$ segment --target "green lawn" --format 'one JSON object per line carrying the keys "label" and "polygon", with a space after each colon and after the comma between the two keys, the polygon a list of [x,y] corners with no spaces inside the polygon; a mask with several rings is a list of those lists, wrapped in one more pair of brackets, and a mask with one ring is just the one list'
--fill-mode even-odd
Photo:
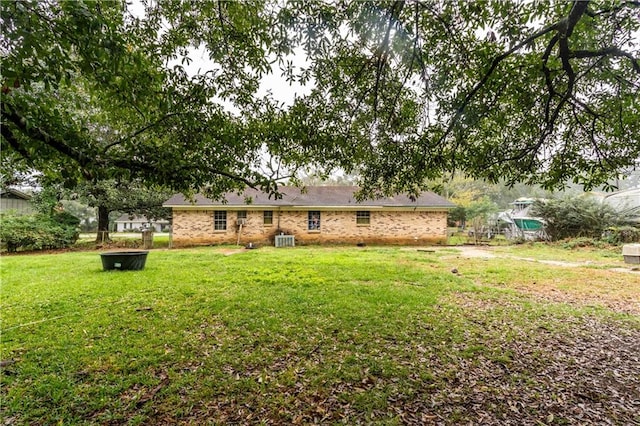
{"label": "green lawn", "polygon": [[[506,259],[465,259],[454,248],[429,252],[403,248],[298,247],[291,249],[232,250],[226,247],[151,251],[145,270],[103,272],[97,252],[6,256],[1,259],[2,343],[1,416],[6,424],[416,424],[456,423],[510,424],[597,424],[606,420],[618,425],[640,423],[640,314],[633,302],[640,300],[639,275],[586,268],[568,268]],[[612,261],[603,253],[589,253],[589,259]]]}

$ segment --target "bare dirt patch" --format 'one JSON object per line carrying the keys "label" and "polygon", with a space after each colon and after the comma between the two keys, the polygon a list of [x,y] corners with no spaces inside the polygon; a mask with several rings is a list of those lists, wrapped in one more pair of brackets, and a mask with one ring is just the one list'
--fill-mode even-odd
{"label": "bare dirt patch", "polygon": [[[499,253],[492,250],[492,247],[474,246],[457,246],[454,248],[461,253],[452,253],[452,257],[479,258],[484,258],[488,259],[497,258],[504,258],[527,262],[531,262],[545,264],[554,266],[573,267],[592,267],[598,265],[591,261],[573,262],[561,260],[538,259],[530,257],[517,256]],[[609,268],[608,270],[617,272],[632,273],[640,275],[640,268],[631,265],[627,268]],[[436,251],[451,250],[438,247],[434,247],[433,250]]]}
{"label": "bare dirt patch", "polygon": [[247,250],[243,249],[221,249],[218,251],[226,256],[228,256],[245,252]]}
{"label": "bare dirt patch", "polygon": [[[617,312],[635,315],[640,315],[640,270],[631,266],[627,268],[614,268],[600,269],[592,261],[576,262],[571,262],[556,260],[541,260],[533,258],[516,256],[493,252],[491,247],[476,247],[462,246],[455,248],[461,252],[441,257],[445,259],[453,258],[499,260],[512,260],[521,264],[522,262],[549,266],[549,271],[535,279],[528,279],[522,276],[512,276],[510,280],[501,286],[510,288],[538,300],[584,306],[602,306]],[[571,272],[560,274],[553,272],[557,268],[568,268]],[[479,279],[479,283],[489,285],[494,283]]]}

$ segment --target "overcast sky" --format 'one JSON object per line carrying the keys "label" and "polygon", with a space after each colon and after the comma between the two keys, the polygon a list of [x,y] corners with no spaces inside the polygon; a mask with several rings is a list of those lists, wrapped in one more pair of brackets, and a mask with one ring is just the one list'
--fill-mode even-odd
{"label": "overcast sky", "polygon": [[[271,92],[272,98],[288,106],[292,104],[296,96],[304,95],[309,93],[312,83],[308,83],[306,88],[297,83],[291,84],[282,76],[277,64],[273,64],[273,73],[267,75],[262,79],[261,86],[257,94],[258,97],[262,97]],[[189,76],[193,76],[204,73],[214,68],[214,64],[209,59],[206,47],[203,45],[198,48],[191,48],[189,58],[193,61],[189,64],[182,64],[180,59],[170,62],[168,66],[182,65]],[[140,0],[132,0],[127,6],[130,13],[134,16],[143,19],[145,14],[143,5]],[[290,56],[285,58],[292,61],[296,67],[306,66],[305,57],[301,51],[300,54]],[[220,102],[228,109],[234,112],[238,112],[229,102]]]}

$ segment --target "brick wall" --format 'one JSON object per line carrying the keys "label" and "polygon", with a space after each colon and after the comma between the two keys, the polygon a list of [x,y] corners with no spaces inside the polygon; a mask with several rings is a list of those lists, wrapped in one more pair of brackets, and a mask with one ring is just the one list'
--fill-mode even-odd
{"label": "brick wall", "polygon": [[236,225],[237,211],[227,211],[227,229],[223,231],[214,231],[213,218],[214,211],[208,210],[181,210],[173,209],[173,246],[182,246],[203,244],[238,243],[238,230],[240,230],[240,244],[273,244],[273,238],[277,231],[295,236],[296,244],[315,243],[330,243],[431,244],[445,241],[447,234],[446,222],[447,216],[446,211],[370,211],[370,225],[356,224],[356,211],[322,211],[320,231],[307,230],[308,211],[273,211],[273,225],[263,225],[263,211],[248,211],[246,224],[241,229]]}

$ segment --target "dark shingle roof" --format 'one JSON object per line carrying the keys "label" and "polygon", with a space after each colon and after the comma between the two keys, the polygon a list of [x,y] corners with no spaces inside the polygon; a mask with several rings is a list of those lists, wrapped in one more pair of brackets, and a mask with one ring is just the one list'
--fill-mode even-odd
{"label": "dark shingle roof", "polygon": [[201,207],[210,206],[220,206],[237,207],[250,205],[257,206],[292,207],[363,207],[367,206],[376,207],[416,207],[439,208],[452,208],[456,206],[444,198],[431,192],[423,192],[415,201],[404,195],[399,195],[372,200],[367,200],[357,203],[353,195],[359,188],[354,186],[310,186],[305,188],[291,187],[280,187],[279,192],[284,196],[280,199],[269,198],[268,194],[249,188],[239,195],[235,193],[227,193],[224,198],[227,202],[211,200],[199,194],[194,197],[194,203],[187,199],[181,194],[176,194],[164,203],[163,207],[197,206]]}
{"label": "dark shingle roof", "polygon": [[150,219],[145,216],[136,215],[132,214],[124,213],[115,220],[115,222],[126,222],[141,221],[145,222],[164,223],[168,223],[169,221],[165,219],[156,219],[154,220]]}

